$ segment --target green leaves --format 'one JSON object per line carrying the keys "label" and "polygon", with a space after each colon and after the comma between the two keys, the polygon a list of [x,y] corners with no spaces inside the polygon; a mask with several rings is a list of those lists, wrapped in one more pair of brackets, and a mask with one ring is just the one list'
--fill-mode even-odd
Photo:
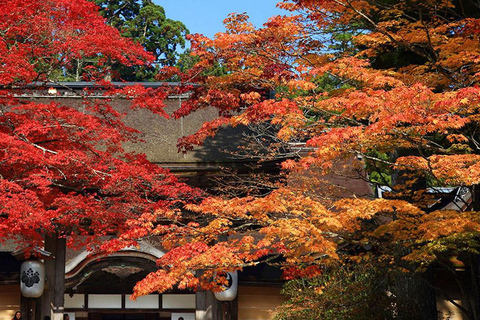
{"label": "green leaves", "polygon": [[133,39],[137,43],[141,44],[147,52],[151,53],[154,57],[153,63],[149,66],[143,67],[125,68],[115,64],[114,69],[118,74],[115,76],[122,79],[132,81],[149,81],[154,80],[159,68],[163,66],[173,66],[177,61],[178,54],[177,50],[185,47],[186,42],[185,37],[189,31],[182,22],[173,20],[167,18],[164,8],[155,4],[150,0],[144,0],[140,2],[136,0],[96,0],[95,3],[101,7],[101,14],[107,18],[107,23],[113,26],[119,30],[123,36]]}

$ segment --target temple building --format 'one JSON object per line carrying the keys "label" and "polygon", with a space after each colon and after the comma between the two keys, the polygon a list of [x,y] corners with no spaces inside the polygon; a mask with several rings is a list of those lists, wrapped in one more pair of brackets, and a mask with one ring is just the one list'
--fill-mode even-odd
{"label": "temple building", "polygon": [[[11,320],[16,310],[21,310],[24,320],[43,320],[47,316],[55,320],[67,313],[70,320],[192,320],[232,319],[253,320],[272,319],[271,311],[285,299],[280,294],[282,283],[279,271],[266,266],[243,271],[239,274],[238,293],[233,301],[223,302],[215,298],[213,292],[172,290],[163,294],[153,294],[141,297],[134,301],[129,298],[135,284],[149,273],[157,269],[156,262],[164,253],[152,238],[150,242],[144,241],[137,248],[126,248],[111,255],[91,253],[87,251],[61,250],[65,245],[62,240],[46,241],[45,248],[40,248],[40,255],[45,266],[45,286],[42,296],[38,298],[27,298],[22,295],[20,289],[21,276],[20,267],[24,259],[22,249],[16,247],[13,241],[6,241],[0,248],[0,320]],[[221,131],[215,139],[209,139],[202,148],[198,148],[187,154],[177,153],[177,138],[196,132],[205,121],[215,118],[215,110],[201,110],[192,115],[177,119],[161,119],[144,110],[128,111],[125,123],[143,132],[143,138],[146,142],[140,145],[125,146],[127,150],[145,153],[150,161],[166,168],[179,175],[192,185],[206,189],[213,189],[215,178],[222,177],[221,167],[233,168],[241,174],[248,174],[251,161],[235,159],[226,149],[234,149],[240,140],[241,130]],[[25,97],[39,102],[56,101],[62,104],[82,108],[83,99],[74,92],[92,84],[79,82],[60,84],[38,89],[34,88]],[[186,96],[169,96],[166,102],[166,110],[169,114],[178,108]],[[118,99],[114,102],[117,110],[123,112],[128,110],[129,101]],[[263,164],[263,170],[278,171],[278,163],[268,162]],[[144,83],[151,88],[164,83]],[[123,87],[129,83],[115,84]]]}

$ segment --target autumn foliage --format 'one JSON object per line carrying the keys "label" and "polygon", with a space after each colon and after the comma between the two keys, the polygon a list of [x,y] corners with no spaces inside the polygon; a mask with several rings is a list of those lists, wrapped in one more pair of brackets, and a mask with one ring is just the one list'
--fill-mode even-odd
{"label": "autumn foliage", "polygon": [[[128,65],[152,60],[150,56],[104,24],[91,3],[82,0],[45,2],[8,0],[0,3],[0,77],[2,100],[0,152],[1,195],[0,236],[22,235],[32,245],[40,244],[46,233],[65,237],[118,233],[117,243],[110,243],[110,251],[143,236],[159,236],[166,254],[158,261],[160,269],[135,286],[135,296],[174,287],[218,289],[212,275],[268,262],[284,269],[285,278],[315,277],[341,264],[348,275],[350,264],[380,265],[387,270],[423,273],[431,267],[457,260],[478,271],[472,255],[477,255],[480,223],[478,216],[479,151],[478,115],[480,91],[478,87],[480,47],[478,10],[474,1],[285,0],[277,4],[292,14],[271,18],[262,28],[254,28],[246,14],[231,14],[225,21],[226,31],[210,39],[198,34],[189,36],[198,63],[184,73],[169,67],[162,73],[167,79],[173,75],[186,85],[177,89],[192,94],[172,116],[178,118],[204,108],[217,108],[220,117],[204,124],[197,133],[179,140],[179,151],[187,152],[225,125],[254,127],[269,124],[271,144],[281,144],[284,149],[302,146],[301,157],[290,157],[281,162],[287,181],[261,197],[208,197],[201,202],[193,201],[200,194],[180,182],[168,172],[148,163],[142,156],[124,154],[120,144],[135,137],[134,130],[123,125],[120,116],[106,101],[91,100],[85,93],[87,112],[83,113],[69,107],[26,100],[19,95],[28,83],[49,81],[79,56],[95,57],[96,62],[84,75],[87,80],[101,80],[106,97],[121,95],[133,100],[133,107],[144,107],[166,117],[160,101],[166,95],[139,87],[116,89],[104,81],[112,61]],[[349,198],[333,184],[329,174],[352,172],[387,191],[385,198],[376,199],[359,194]],[[457,209],[441,210],[441,189],[465,187],[471,197]],[[463,309],[473,320],[480,311],[471,304]],[[337,292],[322,287],[316,291]]]}
{"label": "autumn foliage", "polygon": [[[111,106],[117,98],[132,100],[132,108],[145,108],[160,116],[165,116],[163,101],[167,94],[162,87],[156,91],[139,86],[116,88],[105,80],[112,62],[128,65],[148,64],[151,58],[143,48],[120,36],[117,30],[106,25],[96,6],[88,1],[24,1],[10,0],[0,2],[0,209],[0,239],[16,239],[21,247],[43,246],[44,237],[66,238],[70,244],[98,245],[102,235],[128,235],[128,240],[102,244],[104,250],[116,250],[145,235],[129,221],[157,222],[168,212],[174,211],[201,194],[184,184],[166,170],[150,163],[144,155],[125,153],[123,143],[138,141],[138,132],[122,123],[123,115]],[[46,102],[31,97],[46,90],[71,63],[82,58],[94,58],[97,62],[84,75],[84,80],[96,81],[96,86],[76,93],[84,107],[80,108],[59,102]]]}
{"label": "autumn foliage", "polygon": [[[160,271],[149,280],[158,282],[157,290],[164,279],[173,277],[188,285],[193,269],[237,269],[279,256],[287,276],[315,276],[332,265],[373,259],[379,263],[401,271],[426,271],[432,264],[448,262],[451,257],[459,257],[466,263],[469,255],[477,253],[479,225],[476,187],[480,178],[478,160],[479,56],[478,10],[474,1],[410,1],[328,0],[324,1],[284,0],[278,6],[291,11],[292,15],[273,17],[261,28],[255,28],[244,14],[232,14],[225,21],[226,31],[210,39],[201,35],[191,35],[193,53],[200,59],[194,68],[182,75],[185,82],[199,82],[191,97],[176,114],[183,115],[208,106],[218,108],[220,117],[204,126],[199,132],[180,141],[179,148],[185,151],[214,133],[219,126],[257,125],[267,123],[275,127],[276,140],[286,144],[302,141],[308,154],[282,162],[292,181],[303,175],[303,183],[288,182],[261,198],[211,198],[187,208],[210,218],[208,224],[195,226],[184,239],[185,246],[174,246],[176,251],[184,250],[185,259],[167,260],[174,267]],[[353,157],[362,159],[359,172],[370,182],[390,187],[386,199],[326,197],[308,187],[308,182],[335,171],[347,170]],[[437,193],[444,187],[455,188],[466,187],[473,196],[457,210],[439,210]],[[212,70],[219,64],[226,69],[225,74],[217,75]],[[137,286],[137,293],[146,293],[146,282]],[[322,190],[330,187],[327,178],[317,189]],[[274,89],[277,93],[273,100],[267,94]],[[191,249],[195,248],[195,258],[190,259]]]}

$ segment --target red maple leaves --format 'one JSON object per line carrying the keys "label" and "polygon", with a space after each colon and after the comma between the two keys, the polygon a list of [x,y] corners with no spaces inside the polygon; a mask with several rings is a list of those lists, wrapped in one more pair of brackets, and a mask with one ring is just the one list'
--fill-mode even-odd
{"label": "red maple leaves", "polygon": [[[123,149],[123,143],[137,140],[138,131],[125,125],[122,114],[114,108],[115,99],[131,99],[131,108],[145,108],[158,115],[168,117],[163,108],[167,92],[166,88],[150,89],[139,86],[116,88],[106,81],[111,63],[119,63],[127,65],[146,63],[152,59],[141,47],[120,36],[117,30],[106,25],[94,4],[88,1],[26,1],[9,0],[0,3],[0,83],[2,87],[0,128],[0,239],[13,238],[32,247],[41,246],[44,236],[65,237],[71,242],[93,244],[101,235],[123,235],[118,239],[128,241],[147,235],[146,231],[162,217],[155,213],[180,207],[201,194],[181,182],[166,170],[150,163],[143,155],[127,154]],[[56,81],[59,74],[79,59],[94,59],[91,72],[86,74],[89,80],[98,80],[96,86],[79,92],[64,105],[62,101],[42,103],[33,98],[45,81]],[[125,244],[117,241],[104,246],[106,250],[120,249]],[[32,91],[30,84],[35,81]]]}

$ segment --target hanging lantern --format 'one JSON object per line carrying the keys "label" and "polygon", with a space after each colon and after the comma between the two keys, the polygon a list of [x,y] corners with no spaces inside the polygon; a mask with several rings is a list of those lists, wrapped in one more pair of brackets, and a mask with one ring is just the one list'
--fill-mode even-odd
{"label": "hanging lantern", "polygon": [[224,286],[222,286],[223,291],[214,293],[215,297],[220,301],[230,301],[234,300],[237,294],[238,286],[238,278],[237,271],[232,271],[234,272],[227,272],[225,273],[225,277],[228,281],[228,285]]}
{"label": "hanging lantern", "polygon": [[22,263],[20,270],[20,286],[21,292],[24,297],[31,298],[37,298],[41,296],[44,290],[45,280],[45,268],[44,264],[39,261],[35,260],[29,260]]}

